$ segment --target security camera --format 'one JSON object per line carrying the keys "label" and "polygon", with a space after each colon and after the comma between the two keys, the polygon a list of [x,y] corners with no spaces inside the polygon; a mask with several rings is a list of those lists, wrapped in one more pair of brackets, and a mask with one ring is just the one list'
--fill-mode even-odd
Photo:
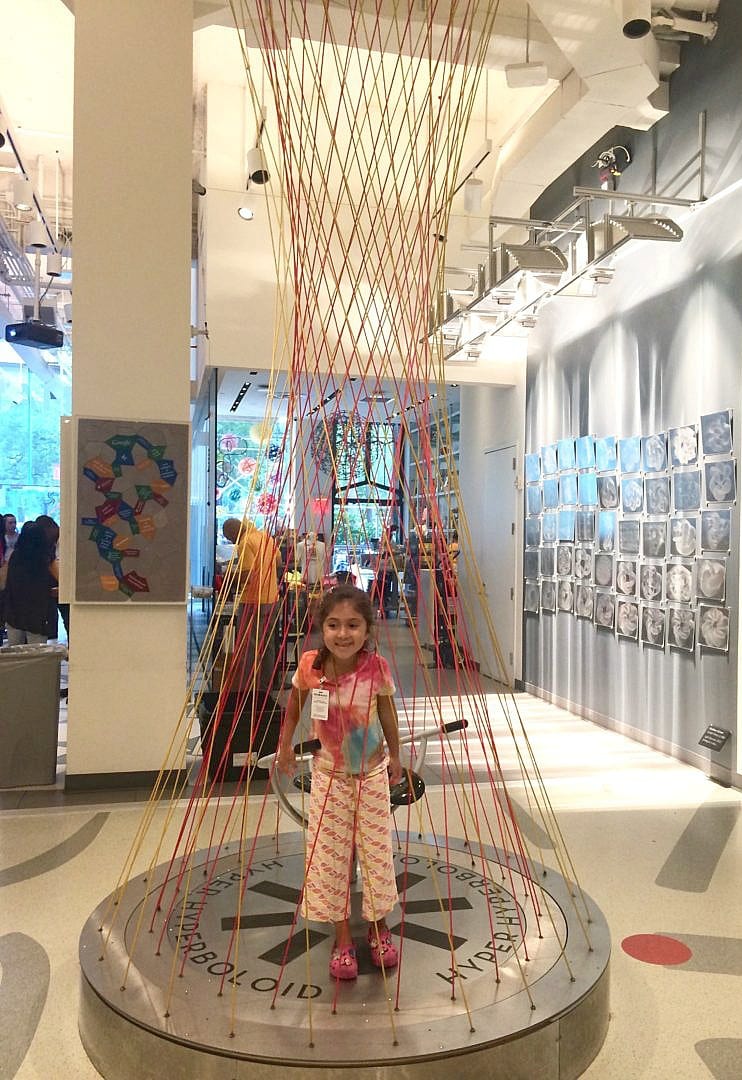
{"label": "security camera", "polygon": [[622,29],[623,35],[630,39],[639,39],[649,35],[651,28],[651,0],[623,0],[623,12]]}
{"label": "security camera", "polygon": [[270,178],[268,167],[261,149],[257,146],[248,151],[247,156],[247,170],[248,180],[255,184],[262,185],[267,183]]}
{"label": "security camera", "polygon": [[198,181],[194,179],[192,182],[192,190],[193,194],[200,196],[206,195],[207,189],[203,184]]}

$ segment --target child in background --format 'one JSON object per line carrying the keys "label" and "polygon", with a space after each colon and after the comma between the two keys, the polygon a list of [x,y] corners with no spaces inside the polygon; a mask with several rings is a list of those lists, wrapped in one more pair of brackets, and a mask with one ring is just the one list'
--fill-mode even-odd
{"label": "child in background", "polygon": [[[368,941],[372,962],[378,967],[391,970],[399,961],[385,918],[398,901],[392,854],[389,786],[402,780],[396,710],[393,699],[395,688],[387,662],[374,650],[374,612],[368,594],[350,585],[339,585],[324,596],[317,616],[324,645],[302,655],[289,698],[277,758],[278,767],[291,776],[295,770],[294,734],[307,698],[311,696],[312,736],[321,742],[313,760],[303,912],[308,919],[335,923],[335,941],[330,960],[330,975],[337,979],[356,979],[358,964],[350,928],[350,877],[357,847],[363,883],[362,915],[369,922]],[[384,741],[388,749],[388,764],[384,749]]]}

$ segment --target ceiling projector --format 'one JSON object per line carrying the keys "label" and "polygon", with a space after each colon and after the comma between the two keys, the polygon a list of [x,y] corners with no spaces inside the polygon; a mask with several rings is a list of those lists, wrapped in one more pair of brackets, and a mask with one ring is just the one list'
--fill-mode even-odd
{"label": "ceiling projector", "polygon": [[23,322],[10,324],[5,327],[5,341],[15,345],[21,345],[38,349],[49,348],[60,348],[64,341],[64,335],[61,330],[37,320],[30,319]]}

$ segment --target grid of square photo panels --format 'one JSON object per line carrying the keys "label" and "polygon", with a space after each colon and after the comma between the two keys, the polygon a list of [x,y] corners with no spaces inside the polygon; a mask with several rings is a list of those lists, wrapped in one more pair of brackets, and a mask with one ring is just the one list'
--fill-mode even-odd
{"label": "grid of square photo panels", "polygon": [[564,439],[525,455],[525,493],[524,612],[529,615],[568,615],[591,622],[597,629],[659,649],[728,652],[730,615],[727,591],[727,566],[732,544],[732,526],[737,484],[731,409],[700,416],[699,422],[641,436],[584,436]]}

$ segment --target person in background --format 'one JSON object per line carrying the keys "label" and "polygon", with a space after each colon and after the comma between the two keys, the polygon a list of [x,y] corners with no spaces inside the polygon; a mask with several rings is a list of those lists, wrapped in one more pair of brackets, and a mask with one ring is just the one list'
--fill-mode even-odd
{"label": "person in background", "polygon": [[273,537],[250,521],[242,522],[234,517],[224,521],[223,530],[225,538],[237,547],[238,568],[237,598],[241,607],[238,625],[239,639],[235,650],[241,654],[245,673],[250,672],[249,683],[263,691],[269,691],[275,675],[276,661],[275,627],[278,596],[278,579],[282,563],[280,551]]}
{"label": "person in background", "polygon": [[9,513],[4,515],[3,528],[3,537],[4,555],[6,562],[12,553],[19,538],[19,532],[17,528],[17,521],[14,514]]}
{"label": "person in background", "polygon": [[8,567],[5,595],[5,613],[9,645],[36,644],[46,643],[48,638],[50,589],[56,585],[59,570],[55,561],[50,563],[48,540],[42,527],[34,522],[27,522],[21,531]]}
{"label": "person in background", "polygon": [[5,635],[4,596],[10,552],[7,548],[5,540],[5,517],[8,515],[0,514],[0,645]]}
{"label": "person in background", "polygon": [[[69,641],[69,604],[59,604],[58,599],[58,577],[51,591],[50,600],[49,627],[49,638],[57,638],[58,615],[61,616],[66,633]],[[36,524],[40,525],[43,530],[47,540],[50,566],[56,566],[58,575],[58,556],[59,526],[53,518],[48,515],[40,515],[36,520]]]}

